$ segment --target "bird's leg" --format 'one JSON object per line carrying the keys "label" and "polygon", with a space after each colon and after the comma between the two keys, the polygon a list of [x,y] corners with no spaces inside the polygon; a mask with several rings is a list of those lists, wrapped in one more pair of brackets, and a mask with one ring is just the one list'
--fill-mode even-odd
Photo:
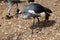
{"label": "bird's leg", "polygon": [[16,14],[15,14],[18,19],[19,10],[18,7],[18,3],[16,3],[17,7]]}
{"label": "bird's leg", "polygon": [[17,14],[21,14],[22,13],[19,9],[18,7],[18,3],[16,3],[17,7],[17,11],[16,12]]}
{"label": "bird's leg", "polygon": [[46,13],[45,17],[45,21],[48,21],[49,19],[50,14]]}
{"label": "bird's leg", "polygon": [[38,17],[37,16],[38,24],[40,21]]}
{"label": "bird's leg", "polygon": [[32,35],[33,33],[33,29],[35,22],[35,17],[33,17],[33,22],[32,26],[33,24],[32,29]]}
{"label": "bird's leg", "polygon": [[39,26],[40,22],[39,18],[37,17],[38,22],[38,26],[37,31],[38,29],[37,34],[40,30],[41,32],[41,27]]}
{"label": "bird's leg", "polygon": [[8,9],[9,7],[8,11],[8,15],[10,15],[10,14],[13,4],[12,2],[8,0]]}
{"label": "bird's leg", "polygon": [[10,18],[10,14],[13,4],[12,2],[8,1],[8,14],[5,16],[8,18]]}
{"label": "bird's leg", "polygon": [[12,7],[9,7],[8,12],[7,16],[8,15],[10,15],[10,10],[11,12]]}

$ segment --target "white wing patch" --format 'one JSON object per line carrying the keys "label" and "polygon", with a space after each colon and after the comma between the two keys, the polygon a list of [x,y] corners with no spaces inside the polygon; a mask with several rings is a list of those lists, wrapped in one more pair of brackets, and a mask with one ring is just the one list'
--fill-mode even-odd
{"label": "white wing patch", "polygon": [[39,14],[41,15],[39,16],[43,16],[42,17],[46,15],[45,12],[43,12]]}
{"label": "white wing patch", "polygon": [[34,10],[28,10],[28,12],[32,14],[39,15],[42,17],[46,16],[45,15],[45,12],[37,13],[36,14]]}
{"label": "white wing patch", "polygon": [[34,10],[28,10],[28,12],[32,14],[36,14]]}

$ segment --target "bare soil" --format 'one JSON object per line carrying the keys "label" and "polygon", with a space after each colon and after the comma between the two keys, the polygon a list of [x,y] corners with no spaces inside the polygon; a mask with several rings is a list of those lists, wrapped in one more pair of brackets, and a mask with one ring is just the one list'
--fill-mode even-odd
{"label": "bare soil", "polygon": [[[39,17],[40,18],[40,23],[39,26],[37,25],[37,20],[36,20],[35,26],[32,25],[32,20],[33,20],[33,18],[28,20],[24,20],[20,17],[20,14],[18,18],[15,18],[15,17],[11,19],[6,19],[1,17],[5,17],[7,13],[8,5],[7,5],[7,2],[4,3],[4,4],[0,3],[0,40],[60,40],[60,14],[59,13],[60,13],[60,0],[36,0],[36,2],[42,5],[51,9],[53,13],[51,13],[51,16],[50,16],[49,21],[46,22],[44,21],[44,18]],[[19,3],[19,9],[23,11],[24,8],[26,5],[29,5],[27,3]],[[11,11],[11,15],[14,15],[16,10],[16,4],[13,7],[12,11]],[[42,30],[38,31],[39,30],[38,28],[40,28]],[[33,34],[31,34],[33,28]],[[39,32],[37,33],[37,31]],[[38,30],[37,29],[38,29]]]}

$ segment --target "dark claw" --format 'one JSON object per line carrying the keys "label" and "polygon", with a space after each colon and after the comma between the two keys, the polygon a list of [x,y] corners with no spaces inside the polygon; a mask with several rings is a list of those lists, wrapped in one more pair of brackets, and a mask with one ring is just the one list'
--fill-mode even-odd
{"label": "dark claw", "polygon": [[10,16],[10,13],[9,14]]}
{"label": "dark claw", "polygon": [[8,18],[10,18],[10,16],[8,15],[5,16]]}
{"label": "dark claw", "polygon": [[14,17],[12,16],[6,15],[6,19],[10,19]]}

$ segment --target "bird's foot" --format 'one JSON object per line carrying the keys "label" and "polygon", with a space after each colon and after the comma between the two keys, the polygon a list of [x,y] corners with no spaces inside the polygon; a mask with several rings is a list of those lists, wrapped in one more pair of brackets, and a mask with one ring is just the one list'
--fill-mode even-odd
{"label": "bird's foot", "polygon": [[38,27],[36,30],[36,34],[37,33],[41,32],[41,28]]}
{"label": "bird's foot", "polygon": [[10,19],[14,17],[13,16],[7,15],[6,14],[6,19]]}

